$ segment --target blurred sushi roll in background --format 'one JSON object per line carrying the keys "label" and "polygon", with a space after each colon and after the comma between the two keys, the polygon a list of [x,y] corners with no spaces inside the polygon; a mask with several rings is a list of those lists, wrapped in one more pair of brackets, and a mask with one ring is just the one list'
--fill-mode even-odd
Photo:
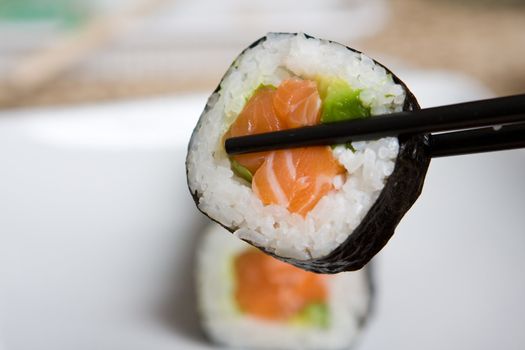
{"label": "blurred sushi roll in background", "polygon": [[250,348],[279,349],[338,349],[347,348],[356,341],[369,315],[372,298],[370,270],[366,268],[355,272],[346,272],[334,275],[323,275],[305,271],[276,259],[242,241],[237,239],[220,226],[213,224],[204,234],[197,257],[197,287],[199,312],[202,326],[210,340],[223,345]]}

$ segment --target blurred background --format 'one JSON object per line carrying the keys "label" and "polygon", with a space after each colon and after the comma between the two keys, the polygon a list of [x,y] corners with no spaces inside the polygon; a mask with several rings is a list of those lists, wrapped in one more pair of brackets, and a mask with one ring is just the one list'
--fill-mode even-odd
{"label": "blurred background", "polygon": [[472,0],[450,1],[416,0],[304,0],[299,7],[295,1],[250,1],[226,0],[218,2],[187,0],[0,0],[0,105],[6,107],[48,104],[67,104],[194,91],[209,91],[215,87],[225,69],[242,48],[269,31],[302,31],[319,37],[330,38],[379,57],[388,56],[404,64],[417,68],[454,70],[475,77],[498,95],[512,94],[525,90],[525,66],[523,62],[525,46],[525,2],[521,0]]}
{"label": "blurred background", "polygon": [[[200,233],[208,223],[196,209],[186,187],[184,160],[189,137],[207,98],[238,53],[268,31],[302,31],[318,37],[335,40],[364,52],[391,68],[412,89],[423,107],[525,92],[525,0],[281,0],[0,0],[0,350],[80,349],[214,349],[201,333],[195,303],[193,266]],[[356,348],[360,349],[523,349],[525,345],[525,274],[525,228],[524,203],[525,151],[516,150],[432,160],[422,196],[403,220],[391,241],[375,260],[376,300],[373,317]]]}

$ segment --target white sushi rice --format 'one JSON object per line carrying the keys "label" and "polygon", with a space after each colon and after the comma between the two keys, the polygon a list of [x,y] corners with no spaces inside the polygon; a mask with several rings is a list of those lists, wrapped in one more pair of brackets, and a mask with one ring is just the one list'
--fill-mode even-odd
{"label": "white sushi rice", "polygon": [[359,322],[368,313],[370,301],[370,288],[365,271],[348,272],[327,276],[328,302],[329,319],[327,328],[310,327],[263,320],[241,313],[235,304],[234,295],[235,283],[232,264],[235,256],[251,246],[234,237],[218,225],[212,225],[199,246],[197,269],[197,285],[199,312],[201,317],[201,322],[207,334],[216,342],[235,347],[269,349],[339,349],[346,348],[357,339],[360,327]]}
{"label": "white sushi rice", "polygon": [[283,34],[268,34],[267,40],[245,52],[227,73],[221,84],[219,91],[211,96],[190,143],[187,161],[188,176],[190,189],[199,195],[199,208],[212,218],[228,227],[236,228],[235,235],[272,251],[279,256],[295,258],[303,260],[325,256],[346,240],[361,221],[380,194],[389,175],[393,172],[399,147],[397,138],[384,138],[376,141],[352,143],[356,152],[341,146],[333,150],[334,155],[347,171],[347,175],[336,177],[334,181],[335,190],[324,196],[305,218],[277,205],[264,206],[252,191],[249,185],[233,173],[222,143],[222,137],[244,106],[246,100],[261,83],[277,86],[284,80],[292,76],[311,78],[318,76],[335,77],[346,80],[352,88],[361,90],[360,98],[365,105],[370,107],[372,115],[401,111],[405,98],[405,92],[402,86],[393,82],[391,75],[365,55],[353,52],[338,44],[299,35]]}

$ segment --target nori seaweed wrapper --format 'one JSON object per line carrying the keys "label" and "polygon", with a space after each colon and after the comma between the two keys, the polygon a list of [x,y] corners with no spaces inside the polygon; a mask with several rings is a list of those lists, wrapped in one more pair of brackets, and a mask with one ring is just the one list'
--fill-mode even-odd
{"label": "nori seaweed wrapper", "polygon": [[[397,226],[402,218],[415,202],[421,193],[430,160],[429,146],[430,138],[428,134],[419,134],[415,135],[402,135],[398,136],[399,144],[399,150],[393,173],[389,176],[385,185],[379,196],[356,229],[349,235],[347,239],[329,254],[319,258],[304,260],[282,257],[247,240],[247,242],[267,253],[281,260],[303,269],[318,273],[330,274],[361,269],[382,249],[393,235]],[[384,68],[392,77],[394,82],[402,86],[406,94],[403,111],[419,110],[420,107],[414,95],[403,82],[389,69],[377,61],[373,60],[375,64]],[[257,40],[240,53],[239,58],[249,49],[259,45],[267,39],[266,36]],[[233,233],[238,227],[227,227],[218,222],[222,226]],[[199,201],[199,194],[191,193],[197,205]],[[348,50],[361,54],[358,50],[345,46]],[[235,64],[235,61],[225,75],[226,77]],[[308,38],[318,39],[308,35],[304,35]],[[220,83],[215,91],[219,91]],[[336,44],[341,44],[329,41]]]}

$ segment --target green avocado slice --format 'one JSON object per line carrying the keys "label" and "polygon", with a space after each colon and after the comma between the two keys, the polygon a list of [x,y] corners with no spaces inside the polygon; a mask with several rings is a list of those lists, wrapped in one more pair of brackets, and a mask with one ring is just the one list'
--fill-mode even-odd
{"label": "green avocado slice", "polygon": [[292,318],[291,323],[296,325],[307,326],[325,329],[329,327],[329,319],[330,313],[327,304],[323,303],[312,303],[307,306],[302,310],[298,314]]}
{"label": "green avocado slice", "polygon": [[370,116],[370,108],[364,105],[360,98],[360,90],[351,88],[347,82],[341,79],[331,78],[322,78],[318,80],[318,88],[323,104],[322,103],[321,123],[328,123],[368,117]]}
{"label": "green avocado slice", "polygon": [[231,164],[231,169],[233,170],[234,174],[242,178],[250,183],[252,182],[253,176],[251,172],[245,167],[243,166],[232,158],[230,158]]}
{"label": "green avocado slice", "polygon": [[277,88],[276,86],[269,84],[265,84],[261,83],[248,95],[245,98],[245,103],[246,103],[258,92],[262,89],[269,89],[276,90]]}

